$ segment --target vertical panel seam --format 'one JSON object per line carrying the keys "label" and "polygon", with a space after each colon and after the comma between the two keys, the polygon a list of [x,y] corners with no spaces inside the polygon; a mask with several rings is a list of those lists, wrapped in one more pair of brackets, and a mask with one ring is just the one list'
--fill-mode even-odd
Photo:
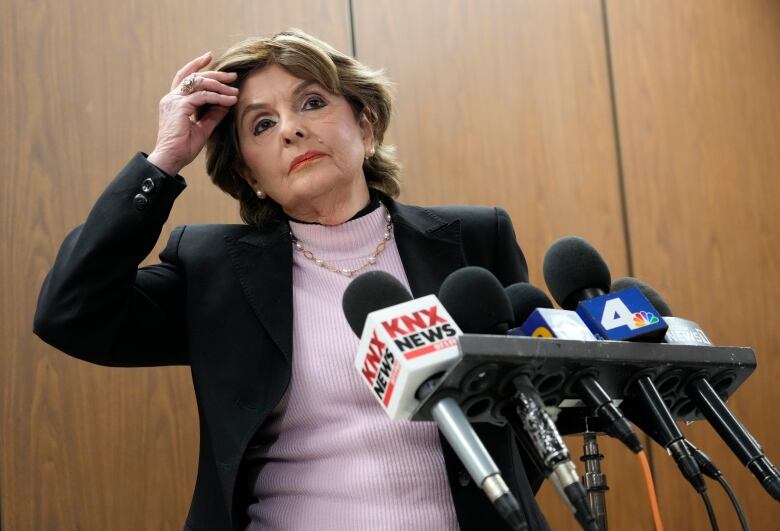
{"label": "vertical panel seam", "polygon": [[[616,154],[616,160],[622,219],[628,271],[628,276],[634,276],[632,244],[628,214],[627,196],[625,182],[625,174],[622,153],[622,148],[619,124],[616,93],[609,26],[607,11],[607,0],[601,0],[602,22],[610,97],[610,102],[612,114],[613,130]],[[644,434],[644,447],[653,476],[657,478],[657,471],[655,465],[651,438]]]}
{"label": "vertical panel seam", "polygon": [[630,276],[634,276],[633,257],[628,216],[627,197],[625,183],[625,176],[622,152],[622,148],[618,116],[614,75],[612,59],[606,0],[601,0],[605,50],[612,116],[614,138],[616,153],[616,160],[620,198],[628,272]]}
{"label": "vertical panel seam", "polygon": [[350,34],[350,38],[351,54],[353,58],[357,58],[357,51],[355,31],[355,21],[353,0],[347,0],[348,22],[348,27]]}

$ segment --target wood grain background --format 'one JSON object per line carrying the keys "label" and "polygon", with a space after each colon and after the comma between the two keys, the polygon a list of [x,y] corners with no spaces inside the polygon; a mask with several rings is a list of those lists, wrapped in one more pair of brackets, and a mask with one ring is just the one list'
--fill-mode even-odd
{"label": "wood grain background", "polygon": [[[188,371],[182,368],[108,369],[74,360],[45,345],[30,333],[37,292],[65,234],[83,220],[100,191],[136,150],[151,150],[155,139],[157,103],[181,64],[209,49],[218,53],[243,37],[300,27],[375,67],[384,67],[396,84],[396,109],[387,141],[397,146],[404,166],[404,201],[419,204],[500,204],[510,211],[535,284],[542,285],[541,258],[552,241],[568,233],[586,236],[605,256],[615,277],[631,273],[656,285],[677,314],[697,320],[718,344],[751,344],[758,354],[759,369],[730,403],[774,459],[780,459],[780,436],[775,405],[780,398],[779,334],[780,308],[780,214],[774,203],[780,195],[780,4],[771,0],[691,2],[620,0],[479,1],[346,0],[115,2],[42,2],[0,3],[0,50],[4,107],[0,124],[0,269],[0,525],[9,530],[181,529],[190,499],[197,461],[197,416]],[[628,452],[603,438],[611,529],[652,529],[638,464]],[[706,424],[696,423],[685,432],[718,463],[739,495],[753,529],[772,529],[780,511]],[[705,510],[663,451],[655,447],[652,455],[662,512],[668,529],[708,529]],[[175,206],[168,224],[238,221],[237,205],[209,183],[200,158],[183,172],[190,185]],[[545,485],[539,497],[553,529],[577,529],[559,499]],[[712,493],[722,530],[739,526],[726,499],[714,485]],[[582,441],[570,436],[570,446],[578,455]]]}
{"label": "wood grain background", "polygon": [[[665,295],[674,313],[695,319],[717,344],[754,346],[759,367],[729,404],[777,463],[780,456],[777,404],[780,399],[780,361],[776,356],[780,349],[780,213],[775,203],[780,195],[780,4],[771,1],[684,3],[667,0],[653,2],[631,1],[607,2],[621,143],[624,163],[628,218],[635,275],[650,280]],[[776,529],[780,518],[780,506],[769,497],[705,422],[688,427],[685,434],[717,463],[738,494],[753,529]],[[675,465],[656,447],[654,460],[662,510],[680,529],[707,529],[700,498],[681,482]],[[739,524],[722,490],[714,486],[710,489],[722,529],[739,529]]]}

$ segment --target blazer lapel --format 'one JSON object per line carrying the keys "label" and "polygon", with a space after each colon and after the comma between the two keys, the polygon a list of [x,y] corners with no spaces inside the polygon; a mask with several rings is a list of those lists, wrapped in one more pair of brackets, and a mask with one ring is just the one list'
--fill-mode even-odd
{"label": "blazer lapel", "polygon": [[394,221],[394,227],[398,249],[409,282],[413,297],[417,298],[429,294],[436,294],[443,280],[453,271],[465,265],[465,258],[462,250],[460,224],[459,219],[448,222],[429,210],[423,208],[404,205],[385,198]]}
{"label": "blazer lapel", "polygon": [[[288,361],[291,360],[293,311],[292,292],[292,248],[287,223],[282,223],[267,230],[253,230],[239,239],[226,236],[230,257],[244,294],[257,317]],[[415,298],[436,293],[444,279],[453,271],[465,265],[461,244],[460,219],[448,222],[427,209],[399,204],[388,198],[382,198],[393,216],[396,241],[412,293]]]}
{"label": "blazer lapel", "polygon": [[243,291],[254,312],[286,359],[291,360],[292,344],[293,303],[292,298],[292,248],[287,223],[282,223],[268,230],[254,230],[239,240],[226,236],[230,257]]}

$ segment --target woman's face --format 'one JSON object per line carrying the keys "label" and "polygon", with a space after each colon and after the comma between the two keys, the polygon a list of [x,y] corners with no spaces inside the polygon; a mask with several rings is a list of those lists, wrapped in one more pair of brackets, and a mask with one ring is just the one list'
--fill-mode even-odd
{"label": "woman's face", "polygon": [[278,65],[269,65],[249,75],[241,87],[237,107],[237,123],[239,144],[244,163],[239,172],[255,190],[261,190],[282,206],[285,212],[299,219],[306,219],[309,209],[327,209],[329,203],[335,204],[358,200],[363,201],[368,197],[362,166],[365,157],[373,145],[372,129],[365,118],[357,119],[351,106],[344,97],[331,94],[316,82],[297,78]]}

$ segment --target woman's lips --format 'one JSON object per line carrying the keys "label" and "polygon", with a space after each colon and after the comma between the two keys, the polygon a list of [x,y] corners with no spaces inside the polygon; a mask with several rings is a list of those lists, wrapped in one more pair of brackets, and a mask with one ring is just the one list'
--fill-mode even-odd
{"label": "woman's lips", "polygon": [[296,158],[293,162],[290,167],[289,173],[291,173],[302,167],[319,159],[325,155],[323,153],[313,152],[309,152],[302,156]]}

